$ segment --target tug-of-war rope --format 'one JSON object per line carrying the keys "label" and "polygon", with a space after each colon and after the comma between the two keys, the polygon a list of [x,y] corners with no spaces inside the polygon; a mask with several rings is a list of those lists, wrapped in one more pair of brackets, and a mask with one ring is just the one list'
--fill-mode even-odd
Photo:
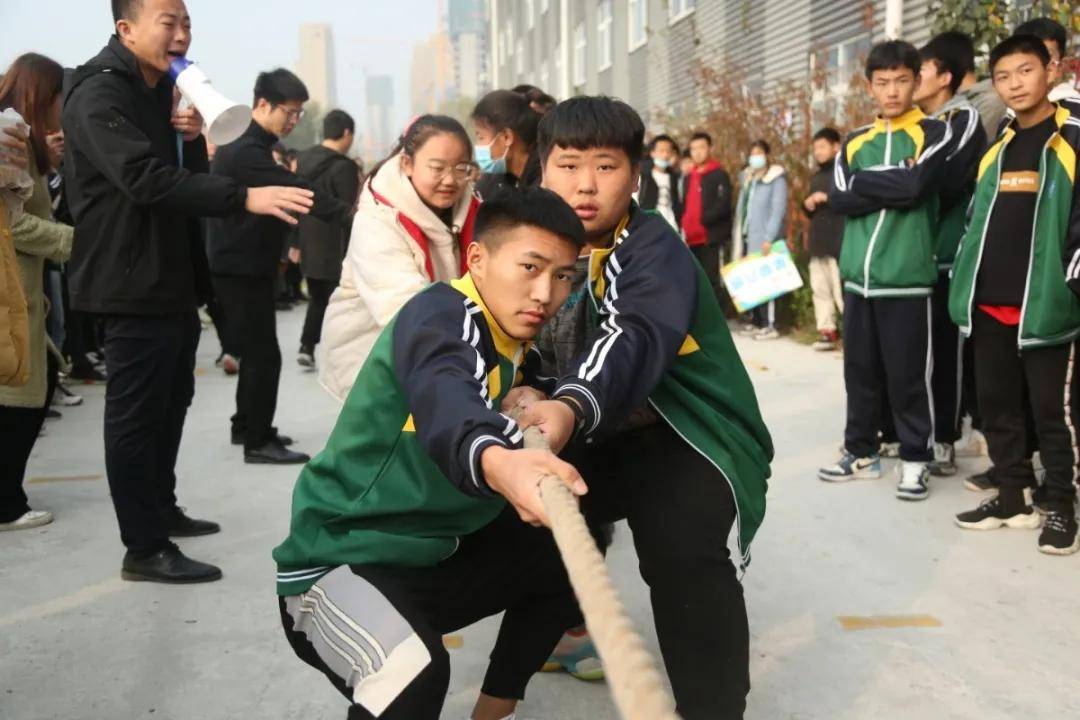
{"label": "tug-of-war rope", "polygon": [[[615,590],[607,571],[604,558],[599,551],[579,509],[577,499],[558,478],[547,476],[540,481],[541,500],[550,519],[553,534],[584,617],[587,627],[604,667],[606,679],[618,710],[623,720],[679,720],[674,702],[654,661],[634,627]],[[529,448],[549,449],[548,441],[536,427],[524,430],[524,445]]]}

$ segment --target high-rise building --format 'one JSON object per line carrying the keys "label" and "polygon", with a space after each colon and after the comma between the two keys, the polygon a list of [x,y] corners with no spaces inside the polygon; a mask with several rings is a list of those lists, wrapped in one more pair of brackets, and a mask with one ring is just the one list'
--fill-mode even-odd
{"label": "high-rise building", "polygon": [[328,23],[302,24],[299,29],[300,45],[300,53],[296,71],[307,87],[310,97],[310,102],[317,104],[323,113],[336,106],[336,79],[331,28]]}
{"label": "high-rise building", "polygon": [[488,64],[487,11],[485,0],[448,0],[445,28],[449,39],[452,58],[454,94],[462,97],[477,98],[489,90]]}
{"label": "high-rise building", "polygon": [[441,105],[455,93],[453,75],[454,61],[450,42],[445,32],[439,31],[423,42],[414,46],[410,76],[410,91],[411,109],[413,114],[433,113],[438,111]]}
{"label": "high-rise building", "polygon": [[390,149],[396,136],[391,121],[394,103],[393,77],[389,75],[370,75],[366,77],[365,98],[367,109],[367,127],[365,157],[383,157]]}

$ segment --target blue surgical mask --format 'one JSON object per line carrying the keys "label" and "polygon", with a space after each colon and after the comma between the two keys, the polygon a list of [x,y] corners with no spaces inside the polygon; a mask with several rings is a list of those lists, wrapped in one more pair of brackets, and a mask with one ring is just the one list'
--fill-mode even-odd
{"label": "blue surgical mask", "polygon": [[476,163],[482,172],[488,174],[503,174],[507,172],[506,163],[506,153],[501,157],[497,159],[493,159],[491,155],[491,149],[493,142],[486,145],[474,145],[474,158]]}
{"label": "blue surgical mask", "polygon": [[654,163],[655,167],[661,170],[667,170],[670,166],[670,161],[660,158],[655,158]]}
{"label": "blue surgical mask", "polygon": [[748,159],[748,166],[754,170],[759,170],[766,167],[767,159],[765,155],[750,155]]}

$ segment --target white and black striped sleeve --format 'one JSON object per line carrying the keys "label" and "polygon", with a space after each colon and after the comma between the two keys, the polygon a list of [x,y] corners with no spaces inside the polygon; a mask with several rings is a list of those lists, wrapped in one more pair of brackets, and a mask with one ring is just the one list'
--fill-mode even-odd
{"label": "white and black striped sleeve", "polygon": [[609,256],[605,264],[606,288],[602,304],[599,330],[573,365],[571,374],[562,377],[553,396],[572,398],[583,410],[583,433],[588,437],[612,431],[634,410],[644,404],[674,360],[689,331],[697,304],[699,277],[693,257],[679,238],[663,223],[649,223],[641,232],[632,236]]}
{"label": "white and black striped sleeve", "polygon": [[883,207],[880,202],[870,200],[854,192],[852,185],[855,179],[855,174],[851,171],[847,158],[848,144],[845,142],[836,158],[834,165],[833,181],[828,193],[829,203],[833,210],[845,216],[859,216],[880,211]]}
{"label": "white and black striped sleeve", "polygon": [[967,200],[972,191],[980,159],[986,148],[987,140],[978,111],[973,106],[956,109],[949,117],[953,137],[955,141],[946,159],[946,166],[942,175],[949,180],[941,184],[941,212],[946,212],[959,203]]}
{"label": "white and black striped sleeve", "polygon": [[[1074,174],[1073,193],[1073,200],[1064,245],[1063,257],[1066,283],[1076,295],[1080,296],[1080,159],[1078,159]],[[1080,145],[1080,102],[1076,103],[1069,102],[1070,109],[1074,109],[1074,113],[1066,122],[1060,132],[1067,140],[1072,140],[1074,145]]]}
{"label": "white and black striped sleeve", "polygon": [[480,308],[446,285],[436,285],[415,297],[404,306],[395,321],[393,331],[393,360],[398,382],[406,398],[420,444],[449,480],[465,494],[482,497],[495,495],[483,478],[480,461],[482,451],[493,445],[511,448],[521,448],[523,436],[516,422],[494,409],[488,386],[488,365],[497,361],[493,349],[486,347],[480,324],[484,322]]}
{"label": "white and black striped sleeve", "polygon": [[859,171],[851,183],[853,191],[868,200],[880,203],[883,207],[904,209],[917,205],[927,196],[938,190],[945,178],[946,161],[955,144],[952,128],[948,123],[934,119],[924,119],[920,125],[924,135],[923,150],[912,164],[874,166]]}

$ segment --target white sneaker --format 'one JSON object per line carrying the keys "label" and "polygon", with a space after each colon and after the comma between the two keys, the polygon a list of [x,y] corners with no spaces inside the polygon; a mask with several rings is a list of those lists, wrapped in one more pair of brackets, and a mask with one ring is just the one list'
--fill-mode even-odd
{"label": "white sneaker", "polygon": [[780,337],[779,331],[774,327],[768,327],[762,329],[753,335],[754,340],[761,341],[773,340]]}
{"label": "white sneaker", "polygon": [[[987,455],[987,443],[983,434],[978,430],[971,428],[954,446],[955,454],[956,457],[977,457]],[[969,428],[969,421],[965,420],[965,428]]]}
{"label": "white sneaker", "polygon": [[83,404],[83,397],[74,393],[66,386],[62,383],[59,383],[54,392],[53,404],[57,404],[68,407],[77,406]]}
{"label": "white sneaker", "polygon": [[930,473],[926,462],[905,462],[901,463],[899,470],[900,478],[896,491],[896,497],[903,500],[914,501],[925,500],[928,496],[928,486]]}
{"label": "white sneaker", "polygon": [[898,458],[900,454],[900,442],[883,442],[879,449],[880,456],[884,458]]}
{"label": "white sneaker", "polygon": [[54,518],[51,512],[40,510],[29,510],[16,520],[5,523],[0,523],[0,532],[5,531],[13,531],[29,529],[42,526],[53,522]]}

